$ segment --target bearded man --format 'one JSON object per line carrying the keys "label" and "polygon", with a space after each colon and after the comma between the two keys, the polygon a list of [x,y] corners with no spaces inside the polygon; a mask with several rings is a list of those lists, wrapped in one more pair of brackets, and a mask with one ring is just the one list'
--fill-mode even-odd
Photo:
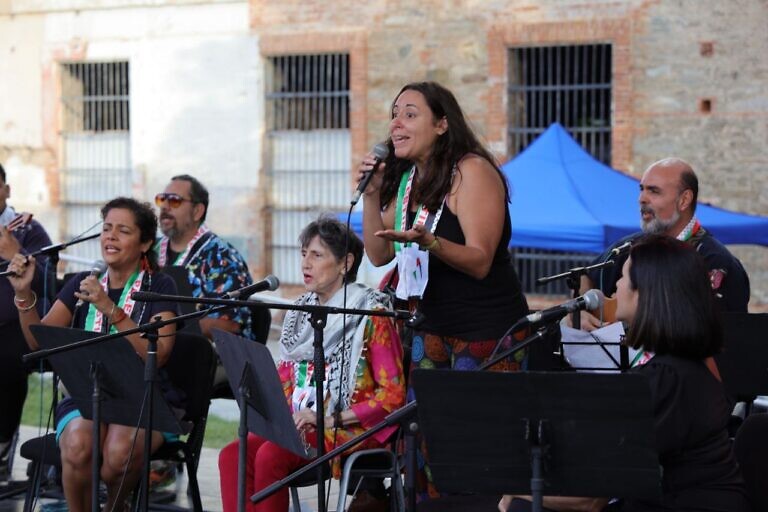
{"label": "bearded man", "polygon": [[[664,234],[684,241],[692,245],[703,257],[708,267],[713,291],[722,310],[746,312],[750,294],[749,279],[740,261],[702,226],[695,215],[698,193],[698,180],[690,164],[681,159],[672,157],[659,160],[648,167],[641,179],[639,201],[642,231],[619,240],[592,263],[599,263],[611,257],[615,248],[620,247],[644,233]],[[615,259],[614,265],[593,271],[581,278],[581,293],[598,286],[607,297],[616,292],[616,283],[621,276],[621,270],[629,251],[622,251]],[[588,312],[582,312],[581,329],[592,330],[601,326],[600,320]]]}

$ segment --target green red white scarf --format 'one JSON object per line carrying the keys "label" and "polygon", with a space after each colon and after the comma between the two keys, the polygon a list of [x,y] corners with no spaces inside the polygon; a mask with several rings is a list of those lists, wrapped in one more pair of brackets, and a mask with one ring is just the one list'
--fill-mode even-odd
{"label": "green red white scarf", "polygon": [[[174,262],[170,263],[170,265],[179,265],[184,262],[189,252],[198,240],[204,235],[211,230],[203,224],[201,224],[193,237],[186,246],[183,252],[179,254]],[[160,267],[164,267],[168,264],[167,259],[167,251],[169,242],[169,238],[167,236],[163,236],[158,245],[158,264]]]}
{"label": "green red white scarf", "polygon": [[[117,306],[123,310],[130,319],[135,306],[135,302],[131,297],[132,293],[141,289],[144,275],[144,271],[135,271],[128,279],[124,287],[119,300]],[[102,313],[91,303],[89,306],[85,323],[85,331],[102,332],[106,316]],[[108,291],[108,273],[105,272],[100,281],[101,288],[106,292]],[[114,326],[110,326],[110,333],[114,333],[118,331]]]}

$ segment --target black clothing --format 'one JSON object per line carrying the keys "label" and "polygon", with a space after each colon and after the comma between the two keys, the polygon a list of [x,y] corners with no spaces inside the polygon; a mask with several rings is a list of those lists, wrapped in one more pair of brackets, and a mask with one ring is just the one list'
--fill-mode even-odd
{"label": "black clothing", "polygon": [[[90,272],[82,272],[75,276],[66,283],[57,297],[73,314],[73,320],[72,325],[78,328],[84,328],[88,309],[88,303],[83,303],[81,307],[76,307],[77,299],[74,294],[79,288],[81,281],[88,276]],[[178,312],[178,305],[173,302],[161,301],[144,303],[137,301],[132,312],[131,317],[138,325],[149,322],[155,314],[164,311]],[[145,273],[144,281],[141,289],[160,294],[176,294],[176,286],[173,280],[165,274],[155,273],[151,275]],[[116,305],[119,300],[123,289],[108,289],[108,294]],[[106,321],[103,326],[106,330]]]}
{"label": "black clothing", "polygon": [[[29,370],[38,366],[40,362],[25,364],[20,358],[30,351],[24,338],[18,318],[18,311],[13,301],[14,292],[8,279],[0,277],[0,442],[10,441],[19,424],[27,392],[27,382]],[[22,254],[29,254],[51,244],[50,238],[40,223],[32,219],[25,227],[12,231],[13,236],[20,242]],[[53,269],[46,269],[47,260],[46,256],[39,256],[36,260],[35,276],[32,283],[32,289],[37,295],[37,311],[42,316],[46,310],[47,301],[46,292],[53,281]],[[49,281],[44,280],[47,274]]]}
{"label": "black clothing", "polygon": [[[434,334],[457,337],[469,341],[499,338],[520,318],[528,313],[528,306],[508,251],[508,246],[511,235],[511,223],[508,215],[505,211],[503,232],[495,253],[491,268],[487,276],[479,280],[449,266],[436,256],[429,256],[429,279],[421,304],[421,310],[426,319],[421,329]],[[465,244],[465,238],[457,217],[445,204],[434,235],[459,244]],[[414,213],[409,214],[409,225],[413,222]]]}
{"label": "black clothing", "polygon": [[[747,306],[750,296],[750,288],[749,279],[740,261],[723,245],[704,229],[700,228],[698,232],[688,241],[704,259],[707,266],[716,296],[716,300],[722,311],[734,311],[747,312]],[[628,250],[624,252],[615,258],[615,264],[599,270],[593,270],[588,275],[594,286],[598,287],[607,296],[613,295],[616,290],[616,283],[620,279],[622,268],[628,256]],[[611,257],[611,251],[626,242],[640,237],[643,233],[639,232],[623,238],[616,242],[604,253],[591,263],[594,264],[605,261]]]}
{"label": "black clothing", "polygon": [[626,500],[621,511],[682,511],[686,510],[736,512],[749,511],[743,480],[734,456],[727,429],[731,408],[722,386],[702,361],[689,360],[669,355],[660,355],[652,358],[648,363],[632,370],[648,377],[651,388],[654,410],[656,442],[659,460],[663,470],[661,503],[638,500]]}
{"label": "black clothing", "polygon": [[[79,288],[81,281],[88,276],[90,272],[82,272],[75,276],[66,283],[57,297],[73,314],[72,326],[84,330],[90,303],[84,302],[81,306],[77,307],[77,298],[73,295]],[[130,317],[138,325],[150,322],[154,316],[165,311],[171,311],[178,315],[178,304],[166,301],[146,302],[136,301]],[[165,274],[159,273],[150,274],[146,272],[140,289],[160,294],[176,294],[176,286],[173,280]],[[162,394],[173,407],[183,409],[185,402],[184,394],[173,386],[166,371],[162,368],[158,368],[158,381]],[[65,398],[58,403],[56,411],[56,426],[69,410],[76,409],[71,399]],[[122,288],[108,288],[107,294],[114,303],[118,304],[123,291]],[[103,321],[102,332],[106,333],[109,326],[108,321]]]}

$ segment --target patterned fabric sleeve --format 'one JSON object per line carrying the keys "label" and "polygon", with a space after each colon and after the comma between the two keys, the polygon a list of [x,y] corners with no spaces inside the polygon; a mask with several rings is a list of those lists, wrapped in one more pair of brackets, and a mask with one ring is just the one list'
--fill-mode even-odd
{"label": "patterned fabric sleeve", "polygon": [[[405,381],[402,362],[403,352],[399,337],[392,321],[382,317],[371,317],[367,321],[365,333],[366,343],[357,368],[355,391],[351,399],[352,403],[351,408],[361,422],[338,429],[327,428],[325,432],[326,449],[330,450],[358,436],[382,420],[390,413],[405,404]],[[396,425],[385,429],[345,453],[349,454],[353,451],[381,447],[396,430]],[[332,463],[332,473],[335,478],[339,478],[341,470],[341,458],[335,458]]]}
{"label": "patterned fabric sleeve", "polygon": [[[392,321],[382,317],[369,317],[367,321],[365,331],[365,346],[357,368],[355,386],[351,408],[361,422],[335,430],[326,424],[325,437],[326,452],[360,435],[405,403],[405,381],[402,362],[403,352],[399,337]],[[294,388],[292,362],[280,361],[277,366],[277,370],[289,408]],[[350,451],[380,447],[397,429],[393,426],[385,429],[355,447]],[[341,459],[337,458],[332,461],[332,473],[335,478],[339,478],[341,470]],[[330,416],[332,411],[326,411],[326,417]]]}
{"label": "patterned fabric sleeve", "polygon": [[[218,297],[225,293],[250,285],[252,280],[245,261],[236,249],[218,237],[214,237],[200,252],[196,259],[187,265],[191,275],[190,281],[193,287],[193,296]],[[241,325],[241,335],[252,340],[251,317],[249,308],[240,308],[223,313],[213,313],[209,315],[210,319],[224,316]]]}
{"label": "patterned fabric sleeve", "polygon": [[[404,404],[405,390],[402,347],[392,321],[383,317],[370,317],[366,326],[366,347],[358,369],[358,384],[351,407],[363,427],[369,428],[383,420],[386,416]],[[367,368],[360,368],[364,362]]]}

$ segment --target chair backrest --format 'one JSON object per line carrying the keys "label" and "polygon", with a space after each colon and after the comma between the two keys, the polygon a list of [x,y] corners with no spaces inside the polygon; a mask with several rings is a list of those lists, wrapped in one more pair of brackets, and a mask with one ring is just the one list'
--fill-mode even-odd
{"label": "chair backrest", "polygon": [[194,422],[206,415],[212,391],[214,369],[216,360],[211,342],[201,335],[182,332],[178,332],[171,355],[164,367],[168,374],[173,384],[185,393],[187,401],[185,419]]}
{"label": "chair backrest", "polygon": [[768,510],[768,455],[768,414],[762,413],[748,416],[737,432],[734,443],[734,451],[745,481],[748,496],[754,510]]}
{"label": "chair backrest", "polygon": [[251,321],[252,322],[251,327],[255,341],[262,344],[266,344],[268,339],[271,325],[271,314],[268,308],[260,307],[250,307]]}
{"label": "chair backrest", "polygon": [[[192,297],[194,289],[189,281],[189,272],[186,267],[178,266],[165,266],[160,271],[172,278],[176,286],[177,294],[186,297]],[[198,319],[185,320],[184,326],[181,332],[196,334],[201,333]],[[180,302],[179,309],[182,314],[186,314],[196,311],[196,304],[189,302]]]}
{"label": "chair backrest", "polygon": [[768,394],[768,344],[765,338],[768,331],[768,314],[755,314],[739,312],[728,312],[723,314],[724,346],[722,353],[716,355],[715,360],[727,394],[738,401],[752,401],[755,396]]}

